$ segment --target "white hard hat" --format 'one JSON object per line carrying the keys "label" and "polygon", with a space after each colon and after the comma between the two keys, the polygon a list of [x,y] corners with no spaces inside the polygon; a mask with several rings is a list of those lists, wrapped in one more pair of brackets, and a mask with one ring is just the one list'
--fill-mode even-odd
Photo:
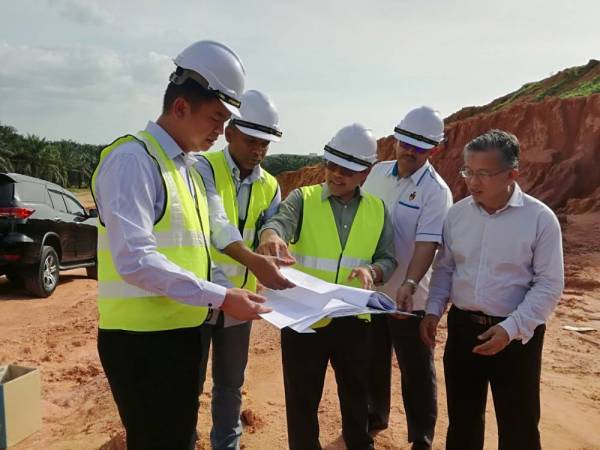
{"label": "white hard hat", "polygon": [[246,70],[241,60],[235,52],[226,46],[218,42],[205,40],[190,45],[177,55],[173,62],[180,68],[184,69],[182,73],[175,72],[171,76],[170,81],[176,84],[182,84],[186,79],[191,78],[205,88],[215,92],[223,104],[232,114],[239,116],[239,110],[245,82]]}
{"label": "white hard hat", "polygon": [[371,130],[360,124],[355,123],[339,130],[337,133],[325,147],[324,158],[338,165],[349,169],[356,172],[363,171],[371,167],[376,160],[377,144]]}
{"label": "white hard hat", "polygon": [[241,99],[242,104],[240,109],[241,119],[235,118],[231,121],[241,132],[247,135],[273,142],[279,142],[281,138],[282,133],[278,126],[279,116],[276,108],[272,101],[262,92],[255,90],[248,90],[243,95]]}
{"label": "white hard hat", "polygon": [[421,107],[411,110],[395,128],[395,138],[400,141],[424,149],[430,149],[438,145],[444,138],[444,123],[442,118],[440,112],[428,106],[421,106]]}

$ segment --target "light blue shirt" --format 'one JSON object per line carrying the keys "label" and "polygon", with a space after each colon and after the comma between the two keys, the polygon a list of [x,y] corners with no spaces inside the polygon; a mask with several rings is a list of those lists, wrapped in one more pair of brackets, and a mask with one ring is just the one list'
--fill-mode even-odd
{"label": "light blue shirt", "polygon": [[[117,270],[126,282],[143,289],[192,305],[219,308],[224,300],[226,288],[215,283],[199,279],[192,273],[173,263],[158,251],[153,231],[155,220],[164,208],[165,194],[162,177],[156,164],[140,143],[134,141],[119,146],[104,159],[99,167],[94,188],[99,215],[106,227],[110,249]],[[219,197],[206,193],[210,215],[211,243],[221,250],[233,242],[242,240],[238,230],[229,223]],[[169,134],[155,122],[149,122],[146,129],[160,144],[190,186],[188,169],[196,159],[185,154]],[[218,284],[228,285],[224,274],[213,269],[213,278]]]}

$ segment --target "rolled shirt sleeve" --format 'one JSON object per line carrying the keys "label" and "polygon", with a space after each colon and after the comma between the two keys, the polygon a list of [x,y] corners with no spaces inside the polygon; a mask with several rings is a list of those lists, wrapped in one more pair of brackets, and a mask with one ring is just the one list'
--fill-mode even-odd
{"label": "rolled shirt sleeve", "polygon": [[[157,244],[153,233],[157,195],[157,185],[162,189],[162,184],[155,179],[160,176],[154,163],[143,151],[123,152],[124,148],[119,148],[105,158],[97,174],[95,185],[95,195],[100,217],[106,226],[108,241],[114,263],[118,272],[126,282],[145,290],[194,306],[220,307],[225,298],[226,288],[205,280],[200,280],[195,274],[180,267],[157,251]],[[124,145],[137,146],[134,142]]]}
{"label": "rolled shirt sleeve", "polygon": [[434,242],[441,244],[444,223],[449,209],[452,205],[452,198],[448,190],[440,188],[438,189],[429,190],[429,194],[426,199],[421,208],[422,212],[417,223],[415,241],[420,242]]}

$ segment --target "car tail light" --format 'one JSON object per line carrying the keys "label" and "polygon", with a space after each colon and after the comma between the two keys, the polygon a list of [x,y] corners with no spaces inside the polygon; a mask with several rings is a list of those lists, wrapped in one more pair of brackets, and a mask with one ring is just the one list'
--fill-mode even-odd
{"label": "car tail light", "polygon": [[0,208],[0,217],[11,217],[19,219],[25,219],[32,215],[35,211],[34,209],[18,207],[12,208]]}
{"label": "car tail light", "polygon": [[4,259],[5,261],[14,262],[18,261],[21,257],[21,255],[7,254],[0,254],[0,258]]}

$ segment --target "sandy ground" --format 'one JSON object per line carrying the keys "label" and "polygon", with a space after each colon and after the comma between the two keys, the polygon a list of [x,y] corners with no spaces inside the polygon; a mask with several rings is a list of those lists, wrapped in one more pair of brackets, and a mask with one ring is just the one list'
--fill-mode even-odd
{"label": "sandy ground", "polygon": [[[0,363],[16,363],[40,368],[42,379],[43,428],[12,449],[116,450],[124,449],[121,426],[96,352],[96,286],[94,281],[86,279],[83,269],[64,273],[56,293],[49,299],[29,299],[0,276]],[[545,345],[542,381],[542,440],[545,449],[600,449],[600,331],[584,334],[562,330],[563,325],[588,325],[600,329],[600,242],[600,214],[570,217],[565,239],[567,287],[556,313],[549,322]],[[246,427],[242,442],[244,449],[266,450],[286,448],[285,412],[278,332],[266,323],[257,322],[253,330],[251,352],[244,395],[244,408],[249,410],[252,424]],[[329,371],[320,410],[321,442],[326,450],[340,450],[345,448],[340,436],[340,421],[335,381]],[[376,437],[376,447],[380,449],[407,449],[405,419],[399,391],[398,368],[393,373],[393,397],[391,427]],[[447,423],[441,359],[445,330],[441,330],[436,358],[439,380],[439,403],[440,411],[434,448],[442,448]],[[198,429],[202,437],[197,448],[208,449],[207,437],[210,421],[208,413],[210,394],[202,394]],[[491,404],[487,415],[486,448],[496,449],[497,432]]]}

